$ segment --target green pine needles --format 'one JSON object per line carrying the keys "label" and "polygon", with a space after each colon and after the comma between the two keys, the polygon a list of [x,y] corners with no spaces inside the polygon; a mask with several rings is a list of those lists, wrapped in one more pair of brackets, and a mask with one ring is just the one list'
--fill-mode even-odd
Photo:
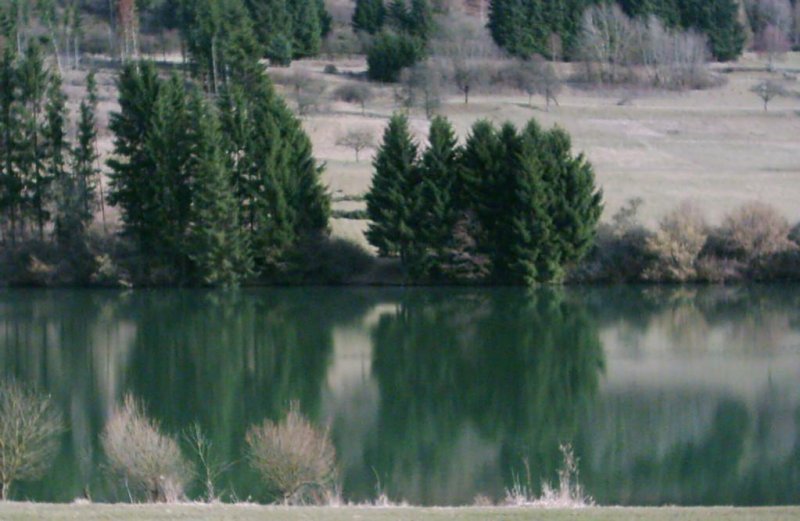
{"label": "green pine needles", "polygon": [[282,272],[291,253],[305,240],[326,235],[330,210],[329,196],[320,181],[321,169],[312,155],[311,143],[299,124],[262,72],[260,81],[232,82],[223,88],[216,104],[211,104],[197,88],[187,87],[176,77],[163,81],[150,62],[125,66],[118,81],[121,111],[112,115],[111,128],[115,135],[115,156],[109,163],[111,184],[110,203],[120,208],[125,234],[133,240],[143,258],[143,279],[158,282],[165,273],[170,282],[233,287],[252,277],[268,277]]}
{"label": "green pine needles", "polygon": [[367,198],[368,215],[371,221],[367,237],[383,257],[399,257],[409,280],[417,282],[440,280],[464,281],[468,279],[499,284],[529,285],[564,281],[568,268],[576,264],[589,252],[602,210],[602,193],[596,188],[593,169],[582,155],[573,156],[569,137],[562,129],[543,130],[532,120],[521,132],[508,122],[499,129],[486,121],[477,121],[463,147],[459,146],[451,124],[445,118],[435,118],[431,124],[428,146],[421,154],[411,134],[406,116],[396,114],[390,121],[375,159],[373,183]]}

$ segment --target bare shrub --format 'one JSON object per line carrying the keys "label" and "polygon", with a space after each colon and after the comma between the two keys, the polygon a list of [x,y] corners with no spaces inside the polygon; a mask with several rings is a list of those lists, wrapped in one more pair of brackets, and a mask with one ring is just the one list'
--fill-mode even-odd
{"label": "bare shrub", "polygon": [[298,405],[293,403],[286,417],[280,424],[267,420],[260,425],[251,427],[248,431],[246,437],[248,459],[252,467],[260,474],[268,488],[280,495],[286,503],[321,503],[334,486],[336,478],[335,450],[327,432],[314,427],[300,412]]}
{"label": "bare shrub", "polygon": [[205,490],[205,500],[210,503],[219,501],[220,499],[216,490],[216,482],[222,474],[230,468],[232,464],[219,458],[214,449],[213,443],[205,434],[202,430],[199,424],[195,423],[184,435],[185,440],[194,453],[201,469],[203,482]]}
{"label": "bare shrub", "polygon": [[0,501],[9,499],[12,483],[21,480],[32,480],[41,478],[51,466],[59,448],[59,436],[63,429],[62,417],[49,397],[26,388],[12,380],[0,383]]}
{"label": "bare shrub", "polygon": [[763,103],[764,111],[768,111],[768,104],[774,99],[780,96],[785,96],[789,94],[782,84],[772,80],[766,80],[759,83],[750,90],[761,99]]}
{"label": "bare shrub", "polygon": [[338,87],[334,92],[334,98],[340,101],[360,105],[363,116],[365,114],[366,104],[373,98],[374,94],[372,90],[368,85],[361,83],[350,83]]}
{"label": "bare shrub", "polygon": [[194,471],[190,463],[182,455],[177,441],[161,432],[160,425],[155,421],[147,417],[143,408],[132,396],[128,395],[124,398],[123,405],[115,410],[108,421],[101,437],[101,443],[111,469],[114,473],[123,479],[127,486],[142,494],[151,502],[174,502],[183,498],[186,485],[190,482]]}
{"label": "bare shrub", "polygon": [[306,71],[299,70],[284,79],[285,82],[292,90],[297,106],[299,115],[306,115],[319,109],[319,105],[326,87],[325,83],[318,80]]}
{"label": "bare shrub", "polygon": [[375,137],[373,131],[367,128],[363,128],[361,129],[351,129],[337,140],[337,145],[347,147],[353,149],[355,153],[356,162],[359,162],[359,155],[362,150],[375,147]]}
{"label": "bare shrub", "polygon": [[660,281],[665,280],[681,282],[695,279],[697,274],[696,269],[696,263],[708,237],[708,228],[705,218],[697,207],[690,203],[684,203],[668,214],[662,219],[656,232],[647,241],[647,248],[654,258],[654,262],[645,272],[645,278]]}
{"label": "bare shrub", "polygon": [[789,240],[790,226],[787,220],[772,207],[764,203],[754,202],[742,206],[731,213],[724,219],[720,232],[723,240],[730,251],[740,258],[750,260],[791,248],[791,241]]}
{"label": "bare shrub", "polygon": [[781,59],[787,52],[791,50],[791,43],[788,34],[778,27],[773,25],[768,25],[756,35],[755,44],[755,49],[767,58],[769,70],[773,70],[775,61]]}

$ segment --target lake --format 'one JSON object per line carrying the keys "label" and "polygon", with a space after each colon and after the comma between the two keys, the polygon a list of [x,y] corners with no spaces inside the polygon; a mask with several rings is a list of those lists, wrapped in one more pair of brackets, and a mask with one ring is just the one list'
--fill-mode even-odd
{"label": "lake", "polygon": [[235,293],[169,290],[138,291],[10,290],[0,291],[0,371],[51,393],[69,424],[57,462],[44,480],[15,487],[14,498],[61,502],[74,500],[88,485],[95,500],[127,500],[120,487],[110,483],[97,438],[111,410],[128,393],[141,400],[167,431],[177,434],[197,422],[211,438],[218,456],[234,464],[217,485],[237,499],[268,500],[241,456],[246,428],[266,418],[279,419],[294,400],[313,421],[328,426],[337,449],[344,498],[356,502],[375,497],[377,486],[392,498],[425,505],[471,505],[478,494],[497,500],[522,475],[535,486],[555,480],[562,460],[558,445],[569,442],[579,460],[580,480],[586,492],[602,505],[756,505],[800,503],[800,287],[757,286],[728,288],[656,287],[565,288],[528,291],[517,289],[352,289],[330,288],[262,289]]}

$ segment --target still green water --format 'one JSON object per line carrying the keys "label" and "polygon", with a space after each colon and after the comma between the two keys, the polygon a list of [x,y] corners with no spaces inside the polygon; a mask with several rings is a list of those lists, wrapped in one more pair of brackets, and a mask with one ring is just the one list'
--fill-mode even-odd
{"label": "still green water", "polygon": [[345,499],[356,501],[374,498],[377,481],[391,498],[427,505],[471,504],[478,493],[499,500],[515,475],[525,475],[526,460],[534,483],[555,480],[560,461],[559,443],[571,442],[579,459],[583,488],[600,504],[724,504],[751,505],[800,503],[800,287],[710,288],[626,288],[524,291],[508,289],[264,289],[231,294],[196,291],[82,291],[6,290],[0,293],[0,371],[50,392],[70,422],[57,463],[44,480],[16,487],[15,498],[71,502],[88,484],[95,500],[125,500],[127,495],[108,481],[97,439],[111,410],[128,392],[140,399],[168,431],[177,433],[198,421],[211,438],[220,457],[236,463],[222,478],[219,486],[239,499],[267,500],[241,456],[246,428],[266,418],[279,419],[293,400],[319,424],[329,425],[337,448]]}

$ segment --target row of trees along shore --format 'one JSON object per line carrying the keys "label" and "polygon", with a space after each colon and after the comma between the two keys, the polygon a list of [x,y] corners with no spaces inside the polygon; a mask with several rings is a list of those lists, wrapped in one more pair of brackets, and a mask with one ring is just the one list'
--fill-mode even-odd
{"label": "row of trees along shore", "polygon": [[525,285],[563,281],[567,268],[582,260],[592,245],[596,226],[602,212],[602,195],[596,187],[592,168],[582,155],[572,155],[570,137],[561,129],[544,130],[532,119],[521,132],[508,122],[498,129],[485,120],[475,123],[464,145],[459,147],[452,125],[445,119],[437,116],[431,124],[427,148],[421,152],[412,137],[406,116],[397,113],[390,121],[374,161],[375,169],[372,186],[366,197],[370,226],[366,236],[382,256],[399,258],[408,277],[416,281],[441,280],[487,280],[498,284]]}

